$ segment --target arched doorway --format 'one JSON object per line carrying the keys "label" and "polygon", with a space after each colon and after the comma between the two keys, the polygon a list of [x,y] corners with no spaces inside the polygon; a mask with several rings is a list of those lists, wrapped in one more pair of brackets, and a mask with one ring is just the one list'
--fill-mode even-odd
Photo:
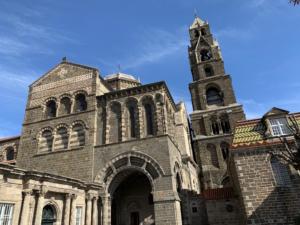
{"label": "arched doorway", "polygon": [[147,176],[143,173],[136,170],[128,169],[117,174],[111,183],[109,189],[109,191],[112,197],[111,212],[111,225],[154,225],[154,209],[151,184]]}
{"label": "arched doorway", "polygon": [[50,205],[46,205],[43,209],[42,216],[42,221],[41,225],[54,225],[56,221],[56,211],[54,207]]}

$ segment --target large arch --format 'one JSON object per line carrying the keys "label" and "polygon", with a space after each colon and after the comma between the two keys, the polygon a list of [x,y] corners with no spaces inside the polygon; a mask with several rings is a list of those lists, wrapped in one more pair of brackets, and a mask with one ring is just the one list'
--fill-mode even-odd
{"label": "large arch", "polygon": [[132,225],[149,224],[154,224],[155,220],[153,197],[152,193],[153,191],[153,182],[149,176],[149,175],[140,169],[134,168],[128,168],[121,171],[113,178],[108,187],[108,191],[110,195],[111,199],[111,225],[119,225],[128,224]]}
{"label": "large arch", "polygon": [[106,165],[96,176],[94,180],[95,182],[100,183],[105,186],[107,191],[109,186],[111,182],[118,173],[124,170],[130,169],[134,169],[143,173],[149,178],[152,182],[159,177],[165,174],[163,170],[159,165],[157,161],[144,153],[142,153],[135,151],[129,151],[116,156],[109,162]]}

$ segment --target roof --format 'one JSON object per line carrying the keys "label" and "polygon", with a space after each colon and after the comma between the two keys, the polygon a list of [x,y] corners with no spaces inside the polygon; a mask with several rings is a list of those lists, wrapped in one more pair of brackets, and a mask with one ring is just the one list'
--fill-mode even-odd
{"label": "roof", "polygon": [[201,19],[197,16],[194,20],[194,21],[190,27],[190,29],[199,28],[197,27],[202,26],[206,24],[206,22]]}
{"label": "roof", "polygon": [[10,136],[12,137],[8,137],[0,138],[0,142],[4,142],[17,139],[20,139],[20,136]]}
{"label": "roof", "polygon": [[[280,140],[274,140],[274,138],[269,138],[266,134],[267,128],[262,118],[258,119],[257,119],[241,121],[237,122],[235,130],[231,149],[234,149],[247,147],[251,147],[263,145],[272,145],[276,144],[281,143]],[[288,114],[295,116],[296,119],[298,124],[300,125],[300,113],[295,113],[293,114]],[[270,112],[273,110],[269,110],[265,115],[269,116]],[[285,111],[279,111],[282,112],[287,112]],[[277,108],[274,110],[278,110]]]}
{"label": "roof", "polygon": [[227,188],[212,189],[204,190],[202,193],[204,199],[209,200],[216,200],[227,199],[234,198],[234,192],[233,188],[229,187]]}
{"label": "roof", "polygon": [[138,82],[139,82],[134,76],[123,73],[121,73],[119,72],[114,74],[108,75],[104,78],[107,82],[107,80],[120,79],[124,79],[133,81]]}

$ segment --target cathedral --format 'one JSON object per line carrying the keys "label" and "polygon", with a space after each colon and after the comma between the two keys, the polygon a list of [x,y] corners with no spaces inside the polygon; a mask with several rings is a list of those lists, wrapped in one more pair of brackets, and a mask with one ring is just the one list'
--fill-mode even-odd
{"label": "cathedral", "polygon": [[277,135],[287,135],[285,119],[290,115],[300,124],[300,114],[292,114],[282,109],[272,108],[263,118],[255,120],[246,120],[242,105],[237,103],[232,85],[231,78],[225,71],[220,46],[213,36],[208,23],[196,17],[189,29],[190,43],[188,54],[191,70],[191,82],[189,86],[193,108],[189,116],[183,102],[175,102],[165,82],[161,81],[155,83],[143,84],[133,76],[119,72],[108,76],[102,77],[97,68],[69,62],[65,57],[61,62],[30,85],[21,136],[0,139],[0,225],[222,225],[242,225],[246,224],[269,225],[293,224],[300,211],[300,183],[299,172],[282,162],[270,157],[268,150],[271,146],[282,147]]}

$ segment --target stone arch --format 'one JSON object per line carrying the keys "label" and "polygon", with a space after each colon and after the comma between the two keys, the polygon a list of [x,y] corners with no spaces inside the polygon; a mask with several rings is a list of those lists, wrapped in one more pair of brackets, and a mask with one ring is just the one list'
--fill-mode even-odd
{"label": "stone arch", "polygon": [[205,91],[206,101],[207,105],[223,105],[224,101],[224,98],[223,93],[221,89],[217,84],[212,83],[207,85],[206,86]]}
{"label": "stone arch", "polygon": [[142,97],[140,101],[143,109],[144,127],[144,132],[145,136],[152,135],[156,135],[157,130],[157,126],[156,122],[157,118],[156,111],[156,105],[154,101],[154,99],[152,95],[146,95]]}
{"label": "stone arch", "polygon": [[126,109],[124,113],[124,119],[126,130],[126,134],[125,136],[130,139],[131,138],[137,138],[139,135],[139,116],[138,101],[137,99],[133,97],[128,97],[130,98],[126,99],[125,105]]}
{"label": "stone arch", "polygon": [[44,110],[43,109],[45,117],[46,118],[52,118],[57,116],[57,110],[58,106],[57,99],[54,97],[49,97],[51,98],[47,98],[44,103],[44,108],[43,106]]}
{"label": "stone arch", "polygon": [[75,100],[74,105],[74,112],[79,112],[87,110],[88,105],[87,102],[87,97],[88,95],[86,91],[82,90],[80,90],[76,91],[73,95]]}
{"label": "stone arch", "polygon": [[38,139],[37,137],[38,143],[38,148],[40,152],[48,152],[53,150],[53,128],[51,127],[44,127],[46,128],[42,128],[38,134]]}
{"label": "stone arch", "polygon": [[72,109],[72,95],[68,94],[62,94],[59,98],[59,114],[65,115],[66,114],[70,114]]}
{"label": "stone arch", "polygon": [[54,130],[54,150],[58,150],[67,149],[69,144],[69,140],[70,132],[69,126],[66,124],[62,123],[58,125],[57,125]]}
{"label": "stone arch", "polygon": [[107,123],[109,128],[108,137],[109,143],[113,143],[120,142],[122,138],[122,104],[118,101],[113,101],[109,103],[109,117]]}
{"label": "stone arch", "polygon": [[76,120],[78,121],[74,121],[71,126],[71,130],[69,144],[70,147],[77,147],[84,146],[86,143],[86,131],[88,128],[84,122],[80,120]]}
{"label": "stone arch", "polygon": [[5,146],[4,151],[5,160],[8,161],[15,160],[16,158],[16,152],[17,154],[16,146],[14,145],[8,145],[10,146]]}
{"label": "stone arch", "polygon": [[212,53],[210,49],[208,48],[202,48],[200,51],[200,57],[202,62],[205,61],[211,60],[212,58]]}
{"label": "stone arch", "polygon": [[[53,223],[54,225],[59,224],[60,218],[61,220],[62,215],[61,211],[58,205],[54,200],[50,199],[46,199],[44,203],[43,210],[47,207],[51,207],[53,211],[54,215],[54,217],[55,221]],[[43,215],[42,216],[43,218]]]}
{"label": "stone arch", "polygon": [[118,173],[127,169],[135,169],[145,174],[152,182],[159,177],[163,176],[165,174],[163,170],[159,165],[157,161],[151,157],[143,153],[137,152],[126,152],[115,157],[108,163],[106,165],[95,178],[95,182],[101,183],[107,187],[113,179]]}

